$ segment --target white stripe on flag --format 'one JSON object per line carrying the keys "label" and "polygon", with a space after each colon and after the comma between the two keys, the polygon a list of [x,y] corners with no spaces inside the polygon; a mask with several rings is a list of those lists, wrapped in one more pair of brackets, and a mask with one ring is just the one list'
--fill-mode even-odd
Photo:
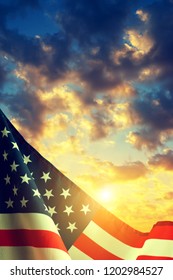
{"label": "white stripe on flag", "polygon": [[92,258],[91,258],[83,252],[74,246],[72,246],[69,250],[69,252],[68,250],[70,256],[72,260],[92,260]]}
{"label": "white stripe on flag", "polygon": [[52,219],[52,218],[47,215],[40,213],[12,213],[8,214],[0,214],[0,229],[27,229],[38,230],[36,229],[43,230],[47,230],[58,233],[57,229]]}

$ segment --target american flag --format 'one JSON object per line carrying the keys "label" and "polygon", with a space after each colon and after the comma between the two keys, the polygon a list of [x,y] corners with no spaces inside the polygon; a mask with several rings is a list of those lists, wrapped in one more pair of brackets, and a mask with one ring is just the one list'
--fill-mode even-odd
{"label": "american flag", "polygon": [[4,114],[0,111],[0,260],[17,259],[38,259],[42,260],[55,259],[70,259],[68,252],[59,234],[56,226],[51,217],[53,215],[51,206],[47,207],[43,198],[50,199],[50,193],[46,192],[41,195],[37,184],[43,185],[46,191],[46,183],[49,178],[48,173],[44,172],[44,169],[40,170],[36,167],[39,159],[39,155],[35,156],[35,152],[24,140],[7,119]]}
{"label": "american flag", "polygon": [[78,260],[87,259],[105,260],[108,259],[123,259],[127,260],[142,259],[173,259],[173,222],[158,222],[149,233],[143,233],[134,229],[116,217],[104,208],[58,170],[49,162],[44,158],[29,144],[25,140],[1,111],[0,114],[0,259],[69,259],[69,258]]}

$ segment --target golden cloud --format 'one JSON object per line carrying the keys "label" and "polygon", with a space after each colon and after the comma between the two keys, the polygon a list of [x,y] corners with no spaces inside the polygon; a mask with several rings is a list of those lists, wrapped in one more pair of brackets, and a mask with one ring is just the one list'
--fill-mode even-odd
{"label": "golden cloud", "polygon": [[167,135],[166,131],[162,132],[153,130],[151,134],[150,131],[146,131],[144,130],[140,132],[132,132],[132,131],[127,135],[126,142],[129,143],[135,147],[140,150],[143,149],[155,150],[157,146],[162,146],[165,142],[167,138],[168,135]]}
{"label": "golden cloud", "polygon": [[154,43],[153,39],[145,32],[143,34],[139,33],[135,30],[131,29],[126,31],[126,38],[129,42],[127,45],[132,48],[133,52],[132,56],[134,60],[139,60],[143,58],[146,54],[148,54],[152,47],[153,47]]}
{"label": "golden cloud", "polygon": [[146,22],[147,22],[149,18],[149,14],[140,9],[139,8],[136,12],[136,13],[140,19],[141,21]]}
{"label": "golden cloud", "polygon": [[139,80],[143,81],[146,80],[153,80],[153,79],[158,77],[161,73],[162,72],[161,68],[157,67],[159,66],[154,66],[155,65],[142,69],[139,75]]}
{"label": "golden cloud", "polygon": [[124,38],[125,42],[122,48],[121,49],[117,49],[113,51],[111,56],[116,65],[120,65],[122,59],[129,58],[135,62],[138,62],[142,60],[150,51],[154,45],[154,43],[153,39],[149,36],[147,31],[142,32],[144,33],[140,33],[136,30],[132,29],[128,30],[127,29]]}

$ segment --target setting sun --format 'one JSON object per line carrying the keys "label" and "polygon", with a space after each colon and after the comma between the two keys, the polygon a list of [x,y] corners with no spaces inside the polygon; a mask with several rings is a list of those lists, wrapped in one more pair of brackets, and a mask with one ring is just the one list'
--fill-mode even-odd
{"label": "setting sun", "polygon": [[101,200],[103,202],[110,202],[112,198],[113,197],[114,197],[112,192],[110,188],[108,187],[107,187],[103,189],[99,192],[99,200]]}

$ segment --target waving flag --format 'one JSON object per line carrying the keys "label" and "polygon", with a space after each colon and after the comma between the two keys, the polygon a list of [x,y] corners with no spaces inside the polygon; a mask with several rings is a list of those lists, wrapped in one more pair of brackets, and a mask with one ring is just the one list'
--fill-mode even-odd
{"label": "waving flag", "polygon": [[94,259],[98,260],[115,259],[173,259],[173,222],[163,222],[157,223],[149,233],[144,233],[137,231],[120,220],[100,205],[59,171],[49,162],[45,159],[31,146],[24,139],[9,121],[1,111],[0,114],[0,164],[1,168],[0,173],[0,259],[70,259],[69,255],[74,259]]}
{"label": "waving flag", "polygon": [[[0,196],[0,259],[70,259],[69,255],[60,236],[36,184],[34,177],[35,175],[29,165],[32,161],[28,153],[26,142],[21,138],[17,132],[8,121],[1,111],[0,114]],[[46,180],[44,176],[41,180]]]}

